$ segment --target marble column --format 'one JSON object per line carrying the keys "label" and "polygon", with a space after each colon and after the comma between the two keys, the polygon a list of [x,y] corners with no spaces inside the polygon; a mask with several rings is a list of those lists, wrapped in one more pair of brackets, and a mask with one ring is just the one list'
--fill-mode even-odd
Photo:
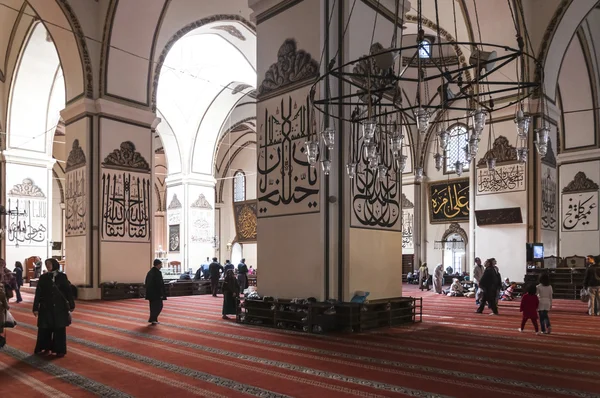
{"label": "marble column", "polygon": [[[346,176],[345,165],[349,160],[348,143],[355,139],[354,148],[362,152],[362,140],[351,133],[353,127],[336,119],[327,120],[314,110],[309,100],[311,88],[319,74],[335,55],[344,26],[338,22],[348,17],[350,9],[345,9],[346,2],[307,0],[300,2],[249,1],[257,27],[258,44],[257,159],[258,235],[257,244],[259,276],[258,289],[261,294],[283,298],[314,297],[321,300],[331,298],[349,301],[357,290],[368,291],[371,299],[401,296],[402,259],[401,190],[395,174],[391,173],[384,183],[390,195],[373,202],[358,194],[366,180],[373,186],[380,183],[364,163],[358,166],[364,178],[351,180]],[[321,160],[329,159],[332,163],[330,176],[323,174],[320,163],[314,169],[308,165],[303,143],[327,125],[337,130],[335,147],[327,152],[321,145]],[[352,56],[361,56],[342,49],[336,61],[338,65]],[[332,114],[351,113],[351,109],[334,107]],[[338,82],[331,80],[329,90],[338,94]],[[327,87],[317,86],[317,97]],[[322,52],[326,58],[320,66],[319,60]],[[327,37],[328,45],[323,48]]]}
{"label": "marble column", "polygon": [[194,273],[207,258],[218,257],[220,261],[226,260],[219,257],[218,238],[215,234],[215,187],[216,181],[213,176],[194,173],[183,177],[177,176],[173,177],[169,176],[166,180],[167,190],[167,218],[169,247],[164,249],[168,251],[168,260],[181,262],[182,270],[186,271],[191,268]]}
{"label": "marble column", "polygon": [[83,98],[69,105],[60,113],[65,122],[68,155],[66,164],[65,205],[65,224],[66,270],[72,283],[80,288],[79,296],[84,299],[100,299],[100,285],[105,282],[142,283],[154,257],[152,238],[153,162],[152,131],[159,121],[153,113],[102,99],[92,100]]}
{"label": "marble column", "polygon": [[51,256],[51,247],[49,243],[52,239],[52,170],[55,160],[46,155],[27,150],[10,148],[2,152],[2,160],[5,173],[5,194],[2,199],[6,210],[14,213],[5,217],[4,226],[5,259],[11,270],[16,260],[23,262],[27,257],[38,256],[45,259]]}

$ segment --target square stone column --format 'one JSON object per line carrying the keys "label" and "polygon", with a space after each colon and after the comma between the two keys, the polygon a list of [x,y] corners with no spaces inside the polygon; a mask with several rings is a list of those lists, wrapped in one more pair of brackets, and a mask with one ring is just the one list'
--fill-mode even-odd
{"label": "square stone column", "polygon": [[[325,120],[313,108],[310,98],[311,87],[337,52],[336,65],[340,65],[356,54],[348,52],[346,41],[338,53],[337,40],[341,37],[349,11],[345,2],[332,2],[313,0],[294,2],[264,0],[248,2],[254,11],[258,39],[257,68],[258,82],[257,123],[258,273],[259,294],[281,298],[314,297],[321,300],[333,298],[349,301],[357,290],[369,291],[371,299],[401,297],[402,255],[401,185],[392,173],[384,183],[387,194],[372,202],[364,194],[365,184],[374,186],[372,170],[366,170],[366,164],[358,162],[362,178],[351,181],[346,174],[345,165],[348,160],[348,144],[352,140],[357,151],[362,153],[362,141],[349,125],[335,119]],[[320,163],[314,168],[308,164],[304,146],[312,134],[319,134],[326,124],[336,129],[336,144],[328,153],[322,144],[320,160],[332,160],[332,169],[329,175],[323,174]],[[348,115],[353,111],[348,107],[336,108],[331,113]],[[330,91],[347,90],[332,79]],[[324,83],[316,86],[316,97],[327,88]],[[355,14],[353,20],[360,20],[361,16]],[[332,22],[327,33],[330,18]]]}
{"label": "square stone column", "polygon": [[84,299],[100,299],[100,285],[105,282],[142,283],[154,257],[152,238],[153,162],[154,158],[152,130],[156,127],[158,120],[153,113],[130,107],[102,99],[97,100],[81,99],[71,104],[61,112],[66,128],[66,144],[69,149],[66,166],[65,225],[66,271],[72,283],[80,288],[80,297]]}

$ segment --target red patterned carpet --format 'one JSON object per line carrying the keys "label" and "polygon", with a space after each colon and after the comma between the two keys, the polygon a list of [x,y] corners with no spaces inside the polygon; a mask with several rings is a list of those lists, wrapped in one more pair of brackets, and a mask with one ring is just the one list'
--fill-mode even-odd
{"label": "red patterned carpet", "polygon": [[[20,323],[17,329],[8,331],[8,344],[0,353],[0,397],[164,397],[170,395],[174,397],[334,397],[445,396],[468,397],[556,397],[561,396],[600,397],[600,317],[587,317],[584,303],[556,300],[551,316],[554,334],[536,336],[529,324],[525,333],[518,333],[520,316],[517,302],[500,305],[500,316],[476,315],[473,299],[444,297],[425,291],[423,323],[357,335],[321,336],[240,325],[220,318],[221,299],[204,296],[172,298],[167,301],[158,327],[147,326],[147,303],[143,300],[111,302],[78,302],[73,324],[69,329],[68,355],[61,359],[39,358],[31,355],[35,342],[35,319],[31,313],[31,295],[25,295],[25,302],[12,305],[13,313]],[[422,295],[411,286],[405,288],[405,295]]]}

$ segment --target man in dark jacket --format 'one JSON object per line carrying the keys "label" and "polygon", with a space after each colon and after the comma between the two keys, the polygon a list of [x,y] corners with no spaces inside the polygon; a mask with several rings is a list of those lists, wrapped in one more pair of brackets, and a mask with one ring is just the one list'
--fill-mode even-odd
{"label": "man in dark jacket", "polygon": [[211,264],[209,266],[209,270],[211,282],[211,289],[213,297],[217,297],[218,287],[219,280],[221,275],[224,271],[224,267],[219,263],[216,257],[214,257]]}
{"label": "man in dark jacket", "polygon": [[588,311],[589,315],[600,316],[600,266],[595,262],[594,258],[590,263],[589,267],[587,268],[584,280],[584,288],[589,292]]}
{"label": "man in dark jacket", "polygon": [[478,313],[482,313],[487,303],[493,312],[493,314],[498,315],[497,302],[497,297],[501,282],[499,274],[495,267],[494,262],[490,260],[485,261],[485,266],[486,268],[479,282],[479,286],[483,291],[483,297],[480,303],[480,305],[476,312]]}
{"label": "man in dark jacket", "polygon": [[167,300],[162,273],[160,270],[162,267],[162,261],[158,259],[154,259],[153,266],[147,274],[145,282],[146,293],[145,298],[149,301],[150,315],[148,322],[154,325],[158,324],[158,317],[163,308],[163,300]]}

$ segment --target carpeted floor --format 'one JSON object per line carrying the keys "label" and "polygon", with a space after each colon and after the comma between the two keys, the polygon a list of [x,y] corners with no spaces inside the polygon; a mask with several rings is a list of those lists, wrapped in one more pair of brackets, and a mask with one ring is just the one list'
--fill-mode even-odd
{"label": "carpeted floor", "polygon": [[193,396],[216,397],[334,397],[445,396],[468,397],[556,397],[561,396],[600,397],[600,317],[585,316],[585,303],[556,300],[551,316],[553,335],[535,335],[530,324],[524,333],[517,332],[520,322],[518,302],[500,304],[500,316],[476,315],[473,299],[444,297],[428,292],[421,293],[412,286],[405,286],[405,295],[424,296],[424,323],[357,335],[322,336],[238,325],[220,318],[221,298],[206,296],[172,298],[167,301],[158,326],[151,327],[146,324],[148,314],[147,303],[143,300],[108,302],[78,302],[73,325],[68,328],[68,355],[60,360],[31,356],[36,336],[35,319],[31,313],[32,295],[25,295],[25,302],[11,305],[19,327],[8,332],[8,344],[0,353],[0,397],[85,397],[95,395],[105,397],[189,397]]}

